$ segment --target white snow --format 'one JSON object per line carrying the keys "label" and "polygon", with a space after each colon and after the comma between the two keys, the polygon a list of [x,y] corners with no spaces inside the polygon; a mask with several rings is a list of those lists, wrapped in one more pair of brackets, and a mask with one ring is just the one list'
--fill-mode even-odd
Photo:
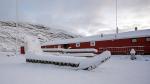
{"label": "white snow", "polygon": [[52,53],[59,56],[63,55],[68,56],[83,57],[93,57],[97,55],[93,53],[62,53],[64,54],[58,53]]}
{"label": "white snow", "polygon": [[97,55],[93,53],[67,53],[55,52],[43,52],[45,53],[55,55],[60,56],[64,55],[62,56],[68,56],[81,57],[93,57]]}
{"label": "white snow", "polygon": [[26,43],[25,49],[26,53],[31,53],[38,54],[42,54],[43,52],[41,48],[40,42],[36,36],[26,36],[25,39],[25,45]]}
{"label": "white snow", "polygon": [[[97,68],[91,71],[78,70],[74,70],[52,65],[46,64],[37,64],[27,63],[25,62],[25,58],[23,55],[13,56],[10,55],[14,53],[1,52],[3,53],[0,53],[0,84],[150,84],[150,79],[149,81],[150,76],[150,72],[149,74],[150,68],[150,56],[137,56],[138,59],[133,61],[131,59],[130,61],[130,56],[112,56],[110,60],[105,63],[101,65]],[[11,56],[6,56],[9,55]]]}
{"label": "white snow", "polygon": [[150,29],[148,29],[144,30],[132,31],[120,33],[116,34],[118,35],[114,34],[109,34],[103,35],[103,37],[100,36],[100,35],[85,37],[75,38],[71,39],[59,40],[55,40],[47,42],[42,44],[43,46],[46,45],[54,45],[61,44],[76,43],[84,42],[97,41],[110,40],[119,39],[130,38],[145,37],[149,37],[150,35]]}
{"label": "white snow", "polygon": [[77,53],[84,52],[89,52],[96,53],[97,51],[97,49],[91,48],[77,49],[71,49],[57,48],[44,48],[41,50],[45,51],[54,52],[58,51],[56,52],[65,52],[63,53],[68,52],[66,53],[70,52],[72,53],[75,52],[73,53],[79,52]]}

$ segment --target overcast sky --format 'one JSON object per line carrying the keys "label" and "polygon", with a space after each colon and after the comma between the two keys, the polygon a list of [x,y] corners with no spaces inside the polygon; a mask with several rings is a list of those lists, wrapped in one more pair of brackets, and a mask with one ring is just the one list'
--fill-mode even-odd
{"label": "overcast sky", "polygon": [[[114,32],[115,30],[115,7],[116,3],[115,0],[18,0],[18,7],[19,21],[22,22],[28,22],[42,24],[52,27],[57,28],[63,29],[71,32],[83,35],[93,35],[97,34],[104,33],[103,31],[107,31],[106,33],[111,32],[109,31]],[[150,0],[118,0],[118,26],[120,30],[130,30],[134,29],[135,26],[138,26],[139,29],[150,29]],[[16,4],[15,0],[0,0],[0,20],[4,20],[9,21],[9,20],[13,21],[16,19],[15,12],[15,8]]]}

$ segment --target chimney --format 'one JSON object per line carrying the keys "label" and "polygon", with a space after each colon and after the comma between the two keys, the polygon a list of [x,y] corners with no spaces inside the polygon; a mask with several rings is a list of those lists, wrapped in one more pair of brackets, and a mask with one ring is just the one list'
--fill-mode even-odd
{"label": "chimney", "polygon": [[137,29],[139,28],[135,27],[135,31],[139,30]]}
{"label": "chimney", "polygon": [[101,37],[103,37],[103,34],[101,34]]}
{"label": "chimney", "polygon": [[119,32],[119,28],[117,26],[116,28],[116,34],[120,33]]}

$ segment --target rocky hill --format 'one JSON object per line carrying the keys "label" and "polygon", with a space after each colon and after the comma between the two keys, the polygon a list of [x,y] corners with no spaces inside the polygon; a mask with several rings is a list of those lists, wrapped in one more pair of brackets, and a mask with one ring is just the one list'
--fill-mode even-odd
{"label": "rocky hill", "polygon": [[15,22],[5,21],[0,21],[0,51],[15,51],[16,47],[16,43],[19,50],[19,46],[23,45],[24,41],[24,36],[26,35],[37,36],[40,40],[41,43],[44,43],[52,40],[61,39],[67,39],[72,38],[79,37],[79,35],[76,35],[63,30],[57,29],[52,27],[48,27],[43,25],[36,24],[26,23],[19,23],[17,28]]}

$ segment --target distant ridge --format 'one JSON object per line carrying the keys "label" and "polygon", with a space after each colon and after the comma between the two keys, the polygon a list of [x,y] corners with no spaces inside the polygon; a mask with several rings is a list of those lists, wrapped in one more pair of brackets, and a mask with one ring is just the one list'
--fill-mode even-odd
{"label": "distant ridge", "polygon": [[18,47],[24,44],[24,38],[22,38],[26,35],[37,36],[40,40],[41,43],[46,43],[44,42],[52,41],[58,39],[68,39],[73,38],[80,37],[79,35],[71,34],[71,33],[60,29],[56,29],[52,27],[48,27],[43,25],[38,24],[24,23],[19,23],[17,29],[16,27],[16,23],[12,21],[0,21],[0,51],[15,51],[16,40],[17,38],[18,49],[20,48]]}

